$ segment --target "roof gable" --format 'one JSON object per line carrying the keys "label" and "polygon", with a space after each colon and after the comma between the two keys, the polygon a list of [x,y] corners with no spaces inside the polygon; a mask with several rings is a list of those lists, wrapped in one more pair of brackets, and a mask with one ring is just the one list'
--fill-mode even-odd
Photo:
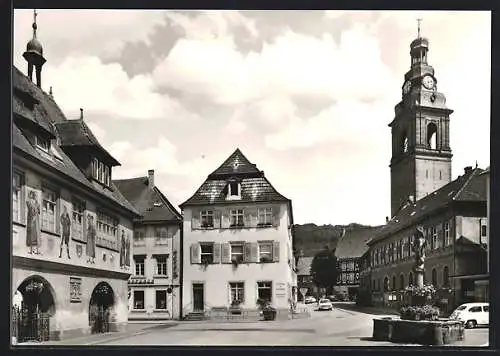
{"label": "roof gable", "polygon": [[[264,172],[257,169],[256,165],[250,162],[239,149],[236,149],[222,165],[209,175],[205,181],[189,199],[180,205],[181,208],[188,205],[203,205],[219,203],[237,203],[282,202],[289,202],[291,201],[279,193],[271,184],[264,175]],[[236,178],[241,187],[241,199],[235,200],[226,200],[226,188],[231,178]]]}
{"label": "roof gable", "polygon": [[141,221],[145,222],[150,221],[182,221],[182,216],[169,201],[163,193],[155,186],[152,190],[148,185],[148,177],[136,177],[136,178],[117,180],[112,181],[129,201],[130,201],[143,216]]}
{"label": "roof gable", "polygon": [[223,176],[231,175],[252,174],[250,173],[258,174],[260,173],[255,164],[253,164],[245,157],[238,147],[216,170],[209,175],[210,178],[215,178]]}
{"label": "roof gable", "polygon": [[359,258],[369,249],[367,243],[372,237],[376,235],[378,231],[383,227],[381,226],[374,227],[366,227],[351,229],[346,230],[344,235],[340,238],[335,249],[335,256],[340,259],[345,258]]}
{"label": "roof gable", "polygon": [[65,148],[70,147],[84,147],[97,149],[101,157],[102,157],[110,164],[114,166],[119,166],[120,164],[99,142],[83,119],[79,119],[75,120],[68,120],[64,122],[60,122],[56,124],[57,131],[61,140],[61,146]]}

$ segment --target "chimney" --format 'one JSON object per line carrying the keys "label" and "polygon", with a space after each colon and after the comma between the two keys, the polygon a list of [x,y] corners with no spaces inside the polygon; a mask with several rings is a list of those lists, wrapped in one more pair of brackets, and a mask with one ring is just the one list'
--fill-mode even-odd
{"label": "chimney", "polygon": [[389,218],[387,215],[385,219],[386,221],[387,224],[389,222]]}
{"label": "chimney", "polygon": [[148,171],[148,185],[150,188],[154,188],[154,171],[155,170],[151,169],[149,170]]}
{"label": "chimney", "polygon": [[466,174],[467,174],[472,171],[472,166],[468,166],[464,168],[465,175]]}

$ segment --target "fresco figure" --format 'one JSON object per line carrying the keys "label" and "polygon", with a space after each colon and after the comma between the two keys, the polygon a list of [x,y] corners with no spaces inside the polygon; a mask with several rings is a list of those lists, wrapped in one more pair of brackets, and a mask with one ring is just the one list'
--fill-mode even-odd
{"label": "fresco figure", "polygon": [[87,262],[95,264],[96,233],[96,229],[94,223],[94,217],[88,213],[87,218],[88,216],[87,238],[86,253],[88,257],[88,258]]}
{"label": "fresco figure", "polygon": [[126,241],[125,258],[125,264],[126,266],[130,267],[130,237],[128,233],[127,235]]}
{"label": "fresco figure", "polygon": [[122,230],[121,238],[120,251],[120,267],[124,267],[126,265],[125,261],[126,249],[126,245],[125,232],[126,231]]}
{"label": "fresco figure", "polygon": [[69,248],[70,234],[71,226],[71,219],[67,210],[67,206],[65,205],[64,204],[63,211],[63,212],[60,219],[61,221],[62,229],[62,233],[60,247],[60,251],[59,258],[61,258],[63,245],[64,243],[66,246],[67,255],[68,259],[70,259]]}
{"label": "fresco figure", "polygon": [[40,244],[40,206],[38,202],[37,195],[36,191],[29,191],[28,199],[26,203],[27,207],[27,218],[26,241],[26,245],[30,247],[29,254],[40,254],[39,250]]}

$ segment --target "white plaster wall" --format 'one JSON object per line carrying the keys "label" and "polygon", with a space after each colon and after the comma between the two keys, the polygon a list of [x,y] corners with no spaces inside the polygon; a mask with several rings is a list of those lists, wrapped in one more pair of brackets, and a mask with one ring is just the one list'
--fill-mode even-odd
{"label": "white plaster wall", "polygon": [[[228,306],[230,302],[230,295],[229,282],[244,282],[245,300],[241,307],[246,308],[255,308],[257,299],[257,281],[273,281],[272,305],[279,308],[288,308],[289,289],[292,285],[296,286],[296,277],[289,264],[289,259],[293,260],[291,236],[289,229],[290,219],[287,204],[280,204],[280,226],[263,228],[196,230],[191,230],[191,209],[186,208],[184,212],[184,239],[183,262],[184,269],[183,288],[183,314],[189,313],[192,309],[192,283],[204,283],[205,308],[224,306]],[[226,242],[235,241],[256,242],[260,240],[272,240],[280,242],[280,251],[279,262],[269,263],[242,263],[236,268],[231,264],[211,264],[206,267],[199,264],[191,264],[190,245],[201,241],[212,242]],[[277,287],[283,288],[284,296],[277,296]]]}

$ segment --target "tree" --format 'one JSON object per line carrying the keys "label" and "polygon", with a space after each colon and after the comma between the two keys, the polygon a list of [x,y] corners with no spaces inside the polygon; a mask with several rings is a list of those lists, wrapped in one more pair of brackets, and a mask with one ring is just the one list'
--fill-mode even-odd
{"label": "tree", "polygon": [[338,273],[337,260],[335,256],[335,250],[330,250],[328,246],[324,246],[326,247],[315,255],[311,264],[311,271],[310,271],[313,281],[315,285],[321,288],[326,288],[328,294],[331,294],[333,290],[333,286],[336,285]]}

